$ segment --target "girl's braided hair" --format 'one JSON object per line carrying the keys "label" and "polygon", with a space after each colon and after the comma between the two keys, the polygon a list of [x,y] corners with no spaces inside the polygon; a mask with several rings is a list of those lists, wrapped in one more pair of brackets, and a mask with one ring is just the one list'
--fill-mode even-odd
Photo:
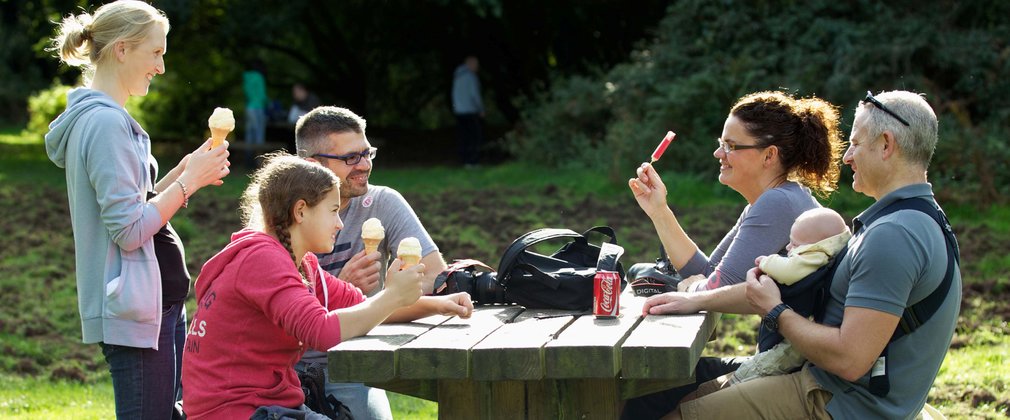
{"label": "girl's braided hair", "polygon": [[[294,255],[289,228],[294,222],[293,206],[301,199],[310,207],[319,204],[328,193],[335,188],[339,188],[339,178],[328,169],[315,162],[310,162],[283,152],[266,155],[263,166],[252,175],[252,180],[242,197],[242,205],[243,221],[247,227],[254,228],[264,227],[272,231],[291,256],[293,263],[298,261],[300,256]],[[308,284],[302,266],[297,268],[304,282]]]}

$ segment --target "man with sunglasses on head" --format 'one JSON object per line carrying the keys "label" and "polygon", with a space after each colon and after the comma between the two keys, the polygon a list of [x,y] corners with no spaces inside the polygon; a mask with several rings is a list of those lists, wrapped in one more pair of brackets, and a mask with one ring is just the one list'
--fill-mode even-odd
{"label": "man with sunglasses on head", "polygon": [[773,280],[756,268],[747,273],[746,299],[763,318],[763,325],[782,334],[809,362],[799,371],[791,374],[758,378],[730,386],[724,377],[702,385],[696,399],[682,402],[670,418],[869,418],[914,419],[923,408],[954,333],[961,299],[961,280],[957,245],[948,222],[936,202],[926,172],[938,138],[938,123],[934,111],[920,95],[902,90],[873,95],[869,93],[857,108],[849,145],[842,161],[853,169],[853,189],[877,200],[853,220],[854,235],[829,282],[822,320],[818,323],[801,316],[782,302],[780,291]]}
{"label": "man with sunglasses on head", "polygon": [[[435,277],[447,267],[443,257],[411,207],[399,193],[391,188],[369,184],[373,160],[377,154],[377,149],[371,146],[365,134],[366,121],[348,109],[330,106],[316,108],[299,118],[295,130],[297,154],[304,159],[316,161],[330,170],[340,178],[341,207],[338,212],[345,226],[337,234],[335,246],[331,253],[317,256],[322,269],[356,286],[369,296],[377,294],[383,287],[386,268],[391,257],[396,255],[396,247],[402,238],[414,237],[419,240],[422,250],[421,263],[425,264],[424,293],[431,293]],[[332,395],[349,407],[355,419],[392,419],[391,412],[384,391],[359,384],[333,384],[326,380],[326,395]],[[361,231],[364,221],[373,217],[380,220],[385,230],[385,239],[380,243],[379,250],[370,254],[365,254]],[[303,368],[309,363],[326,363],[326,353],[318,351],[307,351],[299,365]]]}

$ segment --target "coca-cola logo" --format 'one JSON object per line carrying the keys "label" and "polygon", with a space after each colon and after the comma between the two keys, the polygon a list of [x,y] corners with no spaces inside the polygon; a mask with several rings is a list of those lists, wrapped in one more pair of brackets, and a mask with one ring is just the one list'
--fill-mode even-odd
{"label": "coca-cola logo", "polygon": [[601,308],[604,312],[613,312],[614,300],[614,295],[613,291],[614,287],[614,279],[610,276],[604,276],[601,280],[602,295]]}

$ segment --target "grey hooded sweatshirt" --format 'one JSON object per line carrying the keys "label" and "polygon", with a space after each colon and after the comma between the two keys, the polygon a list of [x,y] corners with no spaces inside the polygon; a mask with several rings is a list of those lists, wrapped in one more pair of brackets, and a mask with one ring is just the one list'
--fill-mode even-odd
{"label": "grey hooded sweatshirt", "polygon": [[153,237],[161,228],[161,214],[145,197],[152,183],[149,167],[156,164],[150,153],[150,137],[127,112],[108,95],[91,89],[77,88],[69,92],[67,109],[50,124],[45,140],[48,156],[58,166],[65,169],[75,246],[77,288],[84,343],[104,343],[157,350],[162,304],[161,275],[154,249]]}

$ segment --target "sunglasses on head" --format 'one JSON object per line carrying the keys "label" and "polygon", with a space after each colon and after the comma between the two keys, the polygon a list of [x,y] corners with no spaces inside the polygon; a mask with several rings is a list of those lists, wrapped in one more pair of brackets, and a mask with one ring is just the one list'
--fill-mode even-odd
{"label": "sunglasses on head", "polygon": [[862,103],[868,102],[885,112],[896,119],[903,124],[910,127],[910,123],[900,116],[891,110],[886,107],[878,100],[874,97],[870,91],[867,91],[867,94]]}

